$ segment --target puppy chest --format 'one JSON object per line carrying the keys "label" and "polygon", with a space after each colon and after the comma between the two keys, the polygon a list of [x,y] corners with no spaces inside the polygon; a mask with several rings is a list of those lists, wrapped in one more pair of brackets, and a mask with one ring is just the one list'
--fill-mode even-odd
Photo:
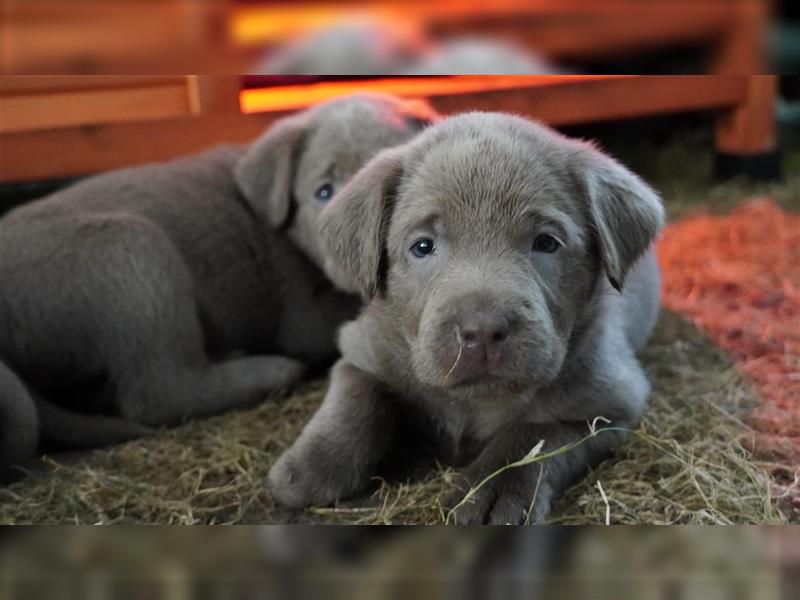
{"label": "puppy chest", "polygon": [[439,403],[434,412],[434,418],[438,425],[440,442],[457,464],[472,460],[482,449],[491,436],[501,434],[504,427],[519,421],[522,417],[520,404],[514,402],[502,404],[487,402],[475,403],[456,400],[447,400]]}

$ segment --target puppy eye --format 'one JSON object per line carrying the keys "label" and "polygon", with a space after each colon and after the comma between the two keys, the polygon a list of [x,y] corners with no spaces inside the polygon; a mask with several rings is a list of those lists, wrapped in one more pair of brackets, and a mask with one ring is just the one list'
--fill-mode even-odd
{"label": "puppy eye", "polygon": [[318,188],[314,194],[317,199],[323,202],[327,202],[332,198],[334,191],[333,185],[329,183],[325,183]]}
{"label": "puppy eye", "polygon": [[429,238],[422,238],[414,242],[409,251],[417,258],[424,258],[434,253],[436,248],[433,240]]}
{"label": "puppy eye", "polygon": [[540,234],[535,239],[533,245],[533,252],[552,253],[557,251],[561,244],[556,238],[547,234]]}

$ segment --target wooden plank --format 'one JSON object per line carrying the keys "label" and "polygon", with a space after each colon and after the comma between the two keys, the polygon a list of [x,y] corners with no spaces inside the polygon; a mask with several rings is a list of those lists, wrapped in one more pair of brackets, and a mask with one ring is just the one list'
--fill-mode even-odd
{"label": "wooden plank", "polygon": [[489,25],[477,23],[468,28],[463,25],[448,24],[445,31],[465,35],[471,33],[510,39],[534,53],[555,62],[562,61],[581,61],[593,63],[634,52],[650,51],[660,48],[701,43],[710,43],[726,31],[728,21],[717,15],[704,15],[680,14],[671,19],[644,17],[635,20],[635,25],[631,25],[631,19],[579,19],[575,18],[553,19],[532,19],[501,22]]}
{"label": "wooden plank", "polygon": [[[222,142],[243,142],[254,138],[271,122],[288,112],[265,112],[251,115],[207,115],[154,122],[130,123],[58,130],[12,133],[4,135],[4,146],[15,150],[0,153],[0,181],[19,181],[77,175],[179,156]],[[501,110],[525,115],[557,126],[610,119],[620,119],[670,112],[732,108],[744,99],[747,92],[747,78],[743,76],[662,76],[650,77],[599,79],[564,84],[447,95],[444,90],[429,98],[436,108],[446,114],[468,110]]]}
{"label": "wooden plank", "polygon": [[0,76],[0,96],[24,94],[97,89],[143,87],[165,85],[178,85],[183,83],[185,77],[177,75],[172,76],[130,75],[64,75],[60,76],[42,75],[13,75],[9,76]]}
{"label": "wooden plank", "polygon": [[632,78],[619,78],[570,83],[562,85],[542,87],[531,90],[493,91],[484,93],[434,96],[431,101],[435,108],[445,114],[467,110],[500,110],[524,115],[557,126],[617,119],[625,119],[666,113],[715,109],[734,106],[745,97],[747,81],[745,76],[647,76]]}
{"label": "wooden plank", "polygon": [[240,113],[240,104],[239,95],[242,85],[242,79],[239,75],[206,76],[188,75],[187,79],[190,107],[193,114],[208,112],[225,113]]}
{"label": "wooden plank", "polygon": [[769,73],[767,50],[767,37],[773,9],[771,2],[757,2],[741,0],[731,4],[729,25],[719,38],[713,50],[712,63],[713,72],[723,74],[750,74]]}
{"label": "wooden plank", "polygon": [[534,116],[553,124],[563,124],[640,116],[684,110],[688,111],[730,106],[743,99],[746,93],[746,78],[742,76],[610,76],[466,76],[462,77],[403,78],[357,81],[327,82],[303,86],[284,86],[272,88],[246,90],[242,92],[242,105],[244,112],[299,109],[314,103],[356,91],[384,92],[406,96],[429,98],[439,110],[446,113],[472,109],[513,111]]}
{"label": "wooden plank", "polygon": [[[147,59],[155,61],[160,57],[170,58],[175,51],[183,49],[196,39],[191,17],[196,10],[193,6],[201,7],[212,3],[169,0],[154,2],[123,1],[101,2],[94,0],[39,0],[33,1],[2,2],[3,44],[0,65],[5,73],[66,73],[83,72],[128,73],[132,71],[112,70],[108,67],[135,57],[141,62]],[[161,62],[151,62],[155,67],[155,72],[170,73],[161,69]],[[152,68],[148,71],[137,70],[133,73],[152,74]]]}
{"label": "wooden plank", "polygon": [[293,110],[343,95],[358,92],[372,92],[392,94],[404,97],[425,97],[466,94],[482,94],[488,91],[529,90],[533,88],[554,87],[569,83],[583,84],[589,81],[604,81],[629,78],[631,76],[563,75],[543,75],[521,76],[468,75],[455,77],[390,77],[378,79],[331,81],[301,85],[292,85],[246,89],[241,94],[242,111],[246,113]]}
{"label": "wooden plank", "polygon": [[268,113],[260,115],[210,115],[144,122],[124,123],[10,133],[3,135],[3,148],[0,154],[0,181],[9,182],[67,177],[92,173],[155,161],[161,161],[195,152],[223,142],[242,143],[255,138],[274,120],[281,117],[283,113]]}
{"label": "wooden plank", "polygon": [[[564,23],[585,22],[590,34],[605,37],[604,27],[609,27],[619,34],[627,36],[641,24],[648,24],[670,36],[685,37],[686,33],[721,28],[728,18],[732,0],[711,0],[700,2],[621,0],[601,3],[583,0],[495,0],[491,2],[390,2],[378,4],[327,2],[308,4],[281,3],[270,6],[242,6],[232,10],[229,26],[231,39],[238,44],[281,43],[312,30],[335,25],[357,14],[363,17],[392,24],[400,22],[415,23],[430,30],[455,32],[468,30],[471,24],[523,23],[526,27],[535,24],[545,29],[553,25],[558,31]],[[572,37],[573,43],[582,44],[581,38]],[[552,40],[551,36],[545,35],[544,40]],[[603,51],[602,47],[593,50]]]}
{"label": "wooden plank", "polygon": [[157,119],[189,114],[189,102],[185,84],[168,85],[139,88],[103,89],[84,91],[69,91],[41,94],[0,96],[0,113],[2,117],[0,132],[5,133],[28,130],[74,126],[79,125]]}
{"label": "wooden plank", "polygon": [[729,110],[721,112],[717,120],[715,136],[716,149],[721,152],[741,155],[766,153],[774,150],[776,145],[775,102],[777,91],[777,77],[769,75],[744,76],[746,90],[743,100]]}

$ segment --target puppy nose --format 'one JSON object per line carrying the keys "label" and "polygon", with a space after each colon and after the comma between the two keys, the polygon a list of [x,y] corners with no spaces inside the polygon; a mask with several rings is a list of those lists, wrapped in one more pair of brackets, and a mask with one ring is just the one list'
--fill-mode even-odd
{"label": "puppy nose", "polygon": [[502,315],[482,311],[471,314],[460,323],[461,337],[465,348],[472,350],[482,348],[488,351],[496,349],[503,344],[510,334],[510,325],[508,319]]}

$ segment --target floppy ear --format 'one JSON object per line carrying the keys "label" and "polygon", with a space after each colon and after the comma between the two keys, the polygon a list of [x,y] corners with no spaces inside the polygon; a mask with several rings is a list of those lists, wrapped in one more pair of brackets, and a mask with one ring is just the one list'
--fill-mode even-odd
{"label": "floppy ear", "polygon": [[664,224],[664,211],[658,194],[640,178],[617,162],[589,145],[584,147],[584,160],[583,167],[591,220],[597,235],[601,257],[607,277],[614,288],[621,292],[628,270],[649,247]]}
{"label": "floppy ear", "polygon": [[318,223],[320,242],[335,270],[345,276],[349,283],[348,287],[357,290],[366,300],[378,294],[381,263],[391,207],[396,188],[402,173],[402,149],[392,148],[381,152],[359,171],[322,210]]}
{"label": "floppy ear", "polygon": [[236,165],[235,174],[236,181],[247,201],[259,216],[263,218],[271,227],[278,228],[285,224],[290,214],[291,198],[296,166],[306,129],[308,117],[302,113],[281,120],[272,125],[267,132],[255,141]]}

